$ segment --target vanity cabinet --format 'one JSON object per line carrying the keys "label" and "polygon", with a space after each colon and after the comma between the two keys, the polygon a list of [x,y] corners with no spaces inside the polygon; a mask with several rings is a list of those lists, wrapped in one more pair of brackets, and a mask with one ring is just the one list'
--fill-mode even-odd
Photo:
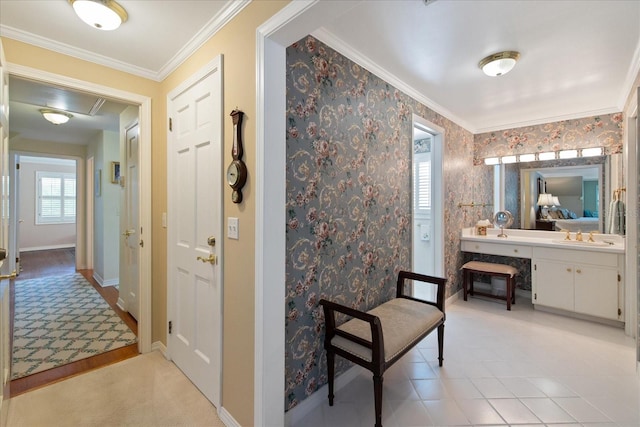
{"label": "vanity cabinet", "polygon": [[533,248],[532,269],[532,303],[540,305],[611,320],[623,320],[622,269],[623,261],[619,255],[608,253],[589,252],[566,249],[538,248]]}

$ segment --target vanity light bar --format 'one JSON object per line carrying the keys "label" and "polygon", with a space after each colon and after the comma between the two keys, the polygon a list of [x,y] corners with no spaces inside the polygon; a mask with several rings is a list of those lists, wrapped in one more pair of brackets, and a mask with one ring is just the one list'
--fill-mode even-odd
{"label": "vanity light bar", "polygon": [[568,159],[577,158],[578,156],[578,150],[562,150],[564,151],[559,151],[559,158],[562,159]]}
{"label": "vanity light bar", "polygon": [[526,162],[535,161],[536,159],[536,155],[534,154],[521,154],[519,157],[519,161],[522,162]]}
{"label": "vanity light bar", "polygon": [[487,165],[497,165],[500,163],[500,159],[497,157],[493,157],[491,158],[486,158],[484,159],[484,163]]}
{"label": "vanity light bar", "polygon": [[554,152],[544,152],[538,154],[538,159],[541,160],[552,160],[556,159],[556,153]]}
{"label": "vanity light bar", "polygon": [[603,148],[601,147],[598,147],[594,148],[588,148],[582,149],[581,154],[582,157],[586,157],[599,156],[603,155]]}
{"label": "vanity light bar", "polygon": [[539,160],[570,159],[580,157],[590,157],[603,155],[604,151],[603,147],[595,147],[593,148],[575,149],[550,152],[544,152],[536,154],[529,154],[511,155],[499,157],[490,157],[484,159],[484,165],[491,165],[508,164],[520,162],[529,162]]}

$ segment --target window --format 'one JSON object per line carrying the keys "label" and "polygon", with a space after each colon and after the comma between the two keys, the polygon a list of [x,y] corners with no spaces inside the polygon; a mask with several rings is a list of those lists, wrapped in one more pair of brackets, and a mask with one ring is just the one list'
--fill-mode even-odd
{"label": "window", "polygon": [[75,223],[76,217],[76,175],[72,173],[67,173],[36,171],[37,201],[36,224]]}
{"label": "window", "polygon": [[431,162],[430,153],[426,153],[415,156],[415,169],[414,173],[415,177],[414,184],[414,205],[417,213],[418,212],[428,213],[431,208]]}

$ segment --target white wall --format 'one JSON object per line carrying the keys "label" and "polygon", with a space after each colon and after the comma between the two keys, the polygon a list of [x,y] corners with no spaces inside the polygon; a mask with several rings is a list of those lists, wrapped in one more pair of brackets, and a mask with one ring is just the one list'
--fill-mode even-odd
{"label": "white wall", "polygon": [[75,247],[76,239],[76,223],[62,224],[36,224],[37,188],[36,171],[76,173],[76,166],[52,164],[44,158],[29,158],[34,160],[28,160],[22,156],[20,161],[19,178],[20,187],[19,192],[19,211],[18,218],[22,221],[19,225],[18,244],[21,251],[38,250],[68,247]]}
{"label": "white wall", "polygon": [[99,185],[94,186],[94,278],[103,286],[119,284],[119,242],[120,238],[119,227],[120,210],[119,205],[119,185],[110,182],[111,168],[111,163],[119,161],[119,140],[117,132],[103,131],[90,141],[88,147],[88,157],[94,156],[95,178]]}

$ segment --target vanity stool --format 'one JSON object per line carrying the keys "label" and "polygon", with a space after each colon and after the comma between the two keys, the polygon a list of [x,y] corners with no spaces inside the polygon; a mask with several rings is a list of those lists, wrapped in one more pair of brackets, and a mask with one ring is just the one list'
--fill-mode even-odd
{"label": "vanity stool", "polygon": [[[506,300],[507,304],[507,310],[511,310],[511,303],[515,304],[515,276],[519,271],[514,267],[502,264],[474,261],[466,262],[462,267],[463,273],[463,289],[464,301],[467,301],[467,294],[473,295],[475,294],[493,298]],[[473,273],[478,274],[483,274],[489,276],[500,277],[506,279],[506,295],[503,296],[485,292],[474,291],[473,282]]]}

